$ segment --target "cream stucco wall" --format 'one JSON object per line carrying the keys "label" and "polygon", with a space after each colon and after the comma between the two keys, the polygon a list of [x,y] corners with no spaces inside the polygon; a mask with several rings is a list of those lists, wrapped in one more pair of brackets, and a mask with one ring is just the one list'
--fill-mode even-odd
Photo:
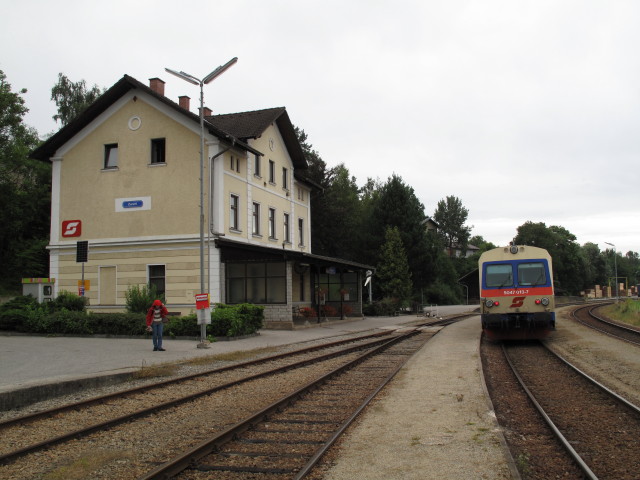
{"label": "cream stucco wall", "polygon": [[[84,278],[89,281],[90,287],[85,294],[94,309],[115,307],[109,294],[107,302],[102,296],[112,292],[115,296],[115,305],[125,306],[125,294],[128,288],[135,285],[142,286],[148,283],[148,265],[165,265],[166,289],[165,296],[167,303],[175,306],[181,313],[188,313],[194,303],[194,295],[200,291],[199,264],[199,247],[193,243],[167,243],[153,242],[140,245],[92,245],[88,262],[84,264]],[[75,262],[75,248],[64,248],[57,251],[59,267],[56,283],[58,289],[77,293],[78,282],[82,273],[82,264]],[[100,270],[106,267],[115,267],[115,276],[111,285],[103,285],[104,277],[100,275]]]}
{"label": "cream stucco wall", "polygon": [[[128,99],[106,122],[95,126],[81,141],[62,155],[60,181],[60,220],[82,220],[82,237],[73,240],[86,240],[106,238],[131,238],[170,235],[180,232],[184,234],[197,234],[199,230],[199,190],[196,186],[199,175],[199,135],[158,111],[140,97]],[[151,141],[155,138],[166,138],[166,164],[150,165]],[[143,197],[150,200],[150,210],[134,208],[116,212],[116,199],[134,199]],[[105,144],[118,143],[118,167],[114,169],[103,169]],[[129,125],[133,117],[140,118],[140,127],[133,131]],[[61,231],[57,241],[65,240]]]}
{"label": "cream stucco wall", "polygon": [[[294,167],[276,125],[270,125],[261,137],[250,141],[251,146],[265,155],[259,158],[261,165],[259,177],[255,175],[254,163],[257,158],[253,155],[240,159],[240,172],[232,168],[231,155],[238,158],[233,152],[225,154],[223,159],[224,187],[224,198],[220,199],[224,204],[224,233],[228,238],[260,245],[281,248],[285,239],[284,228],[284,212],[289,214],[290,243],[285,244],[285,248],[292,248],[298,251],[310,252],[309,192],[307,188],[297,183],[293,177]],[[238,195],[240,201],[239,210],[239,230],[230,230],[230,198],[232,194]],[[260,236],[252,235],[252,209],[254,201],[260,205]],[[269,238],[268,217],[270,207],[275,209],[275,238]],[[304,246],[299,247],[298,228],[298,218],[303,218],[305,227]],[[274,161],[274,182],[269,181],[269,161]],[[287,189],[283,185],[283,168],[287,169]],[[297,193],[299,187],[305,190],[304,199],[299,199]]]}

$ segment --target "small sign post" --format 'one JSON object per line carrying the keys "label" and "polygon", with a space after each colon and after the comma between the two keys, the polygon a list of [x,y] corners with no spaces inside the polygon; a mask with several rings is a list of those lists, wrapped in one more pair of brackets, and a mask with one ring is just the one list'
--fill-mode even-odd
{"label": "small sign post", "polygon": [[88,241],[77,241],[76,262],[78,263],[82,263],[82,277],[81,281],[78,286],[79,296],[84,297],[85,293],[85,290],[89,290],[86,288],[84,276],[84,265],[88,260]]}
{"label": "small sign post", "polygon": [[211,324],[211,315],[210,298],[208,293],[195,294],[197,318],[197,324],[201,326],[201,342],[197,346],[197,348],[209,348],[209,343],[206,336],[206,325]]}

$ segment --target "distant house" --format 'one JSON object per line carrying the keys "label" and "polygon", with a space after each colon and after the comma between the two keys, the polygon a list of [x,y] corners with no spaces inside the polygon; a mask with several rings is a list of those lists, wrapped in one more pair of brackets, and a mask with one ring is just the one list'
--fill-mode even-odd
{"label": "distant house", "polygon": [[[214,116],[208,108],[203,109],[205,145],[203,208],[204,218],[200,217],[200,116],[190,111],[190,97],[182,96],[177,103],[164,96],[164,81],[152,78],[148,87],[126,74],[75,120],[68,124],[32,153],[32,157],[52,162],[52,203],[50,244],[50,276],[56,278],[55,289],[75,292],[84,271],[86,295],[92,311],[123,311],[126,293],[130,286],[152,284],[165,296],[169,310],[185,314],[195,310],[195,294],[210,293],[211,302],[264,304],[267,327],[288,328],[301,307],[347,304],[354,315],[362,315],[361,292],[364,272],[372,267],[344,260],[313,255],[311,247],[311,215],[310,198],[318,189],[306,177],[307,163],[285,107]],[[77,241],[88,241],[88,262],[76,263]],[[199,274],[204,264],[204,280]]]}
{"label": "distant house", "polygon": [[[452,248],[445,248],[445,252],[448,256],[452,257],[454,256],[458,258],[463,256],[466,258],[471,256],[480,250],[479,248],[473,245],[467,245],[464,255],[462,250],[459,246],[454,244]],[[422,222],[426,229],[431,232],[437,233],[439,228],[439,224],[434,220],[430,217],[426,217],[426,219]]]}
{"label": "distant house", "polygon": [[438,223],[430,217],[426,217],[426,219],[422,222],[426,229],[429,231],[437,232],[437,231],[439,227]]}
{"label": "distant house", "polygon": [[455,244],[451,249],[447,248],[446,251],[450,256],[454,256],[457,258],[463,257],[466,258],[470,257],[481,250],[479,248],[473,245],[469,244],[466,247],[465,251],[459,246]]}

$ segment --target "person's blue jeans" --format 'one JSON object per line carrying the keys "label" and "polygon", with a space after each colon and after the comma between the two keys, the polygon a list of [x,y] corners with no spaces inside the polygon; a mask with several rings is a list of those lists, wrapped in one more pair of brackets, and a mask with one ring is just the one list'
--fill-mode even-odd
{"label": "person's blue jeans", "polygon": [[154,349],[158,349],[162,348],[163,322],[157,322],[153,321],[151,326],[152,328],[152,337]]}

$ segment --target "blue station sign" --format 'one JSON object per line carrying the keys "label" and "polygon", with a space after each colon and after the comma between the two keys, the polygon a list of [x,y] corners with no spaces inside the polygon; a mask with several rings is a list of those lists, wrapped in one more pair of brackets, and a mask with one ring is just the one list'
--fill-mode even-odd
{"label": "blue station sign", "polygon": [[135,208],[141,208],[144,206],[144,202],[141,198],[137,200],[127,200],[122,202],[122,207],[126,209]]}

